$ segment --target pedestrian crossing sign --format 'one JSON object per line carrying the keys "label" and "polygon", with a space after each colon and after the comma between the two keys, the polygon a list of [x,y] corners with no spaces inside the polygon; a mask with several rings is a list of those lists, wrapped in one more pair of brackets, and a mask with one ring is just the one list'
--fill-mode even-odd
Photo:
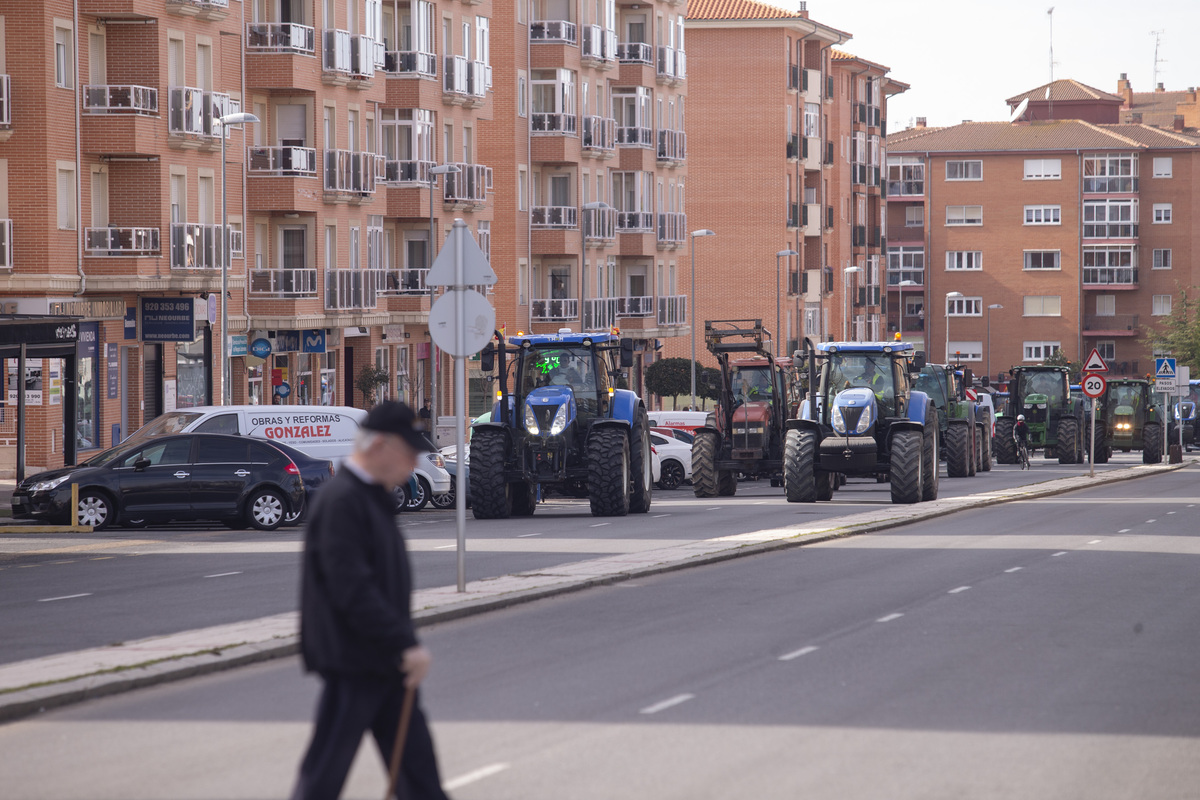
{"label": "pedestrian crossing sign", "polygon": [[1156,370],[1155,375],[1156,379],[1167,379],[1174,382],[1176,375],[1176,358],[1155,358],[1156,364]]}

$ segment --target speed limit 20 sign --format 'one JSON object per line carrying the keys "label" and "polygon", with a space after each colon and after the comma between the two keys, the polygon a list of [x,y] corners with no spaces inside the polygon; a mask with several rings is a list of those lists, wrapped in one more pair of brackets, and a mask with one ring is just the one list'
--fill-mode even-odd
{"label": "speed limit 20 sign", "polygon": [[1103,376],[1095,374],[1089,374],[1084,377],[1082,384],[1083,393],[1088,397],[1093,399],[1098,398],[1104,394],[1106,387],[1106,381]]}

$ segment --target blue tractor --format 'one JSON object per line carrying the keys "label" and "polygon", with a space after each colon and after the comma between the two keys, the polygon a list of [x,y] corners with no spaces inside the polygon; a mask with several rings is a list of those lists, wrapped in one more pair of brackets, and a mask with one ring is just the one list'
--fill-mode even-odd
{"label": "blue tractor", "polygon": [[532,515],[540,498],[551,489],[570,496],[587,497],[594,516],[618,516],[649,511],[652,489],[652,458],[647,411],[637,393],[616,387],[623,369],[633,365],[633,340],[606,333],[574,333],[565,328],[557,334],[517,335],[506,340],[501,334],[481,352],[481,368],[486,374],[495,370],[496,402],[489,421],[473,425],[470,454],[472,511],[476,520]]}
{"label": "blue tractor", "polygon": [[931,397],[910,387],[925,363],[925,355],[906,343],[823,343],[815,346],[806,338],[804,352],[795,355],[806,364],[811,389],[801,405],[799,419],[789,420],[784,459],[784,485],[788,502],[828,500],[841,476],[886,479],[890,484],[892,503],[908,504],[937,499],[939,481],[938,412]]}

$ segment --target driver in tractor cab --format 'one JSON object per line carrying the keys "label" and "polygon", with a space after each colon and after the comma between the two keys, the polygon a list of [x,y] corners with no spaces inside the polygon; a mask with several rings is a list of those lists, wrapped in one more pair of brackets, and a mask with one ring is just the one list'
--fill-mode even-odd
{"label": "driver in tractor cab", "polygon": [[1013,429],[1013,437],[1014,441],[1021,445],[1028,447],[1029,431],[1029,427],[1025,420],[1025,415],[1019,414]]}
{"label": "driver in tractor cab", "polygon": [[773,387],[767,369],[753,368],[738,369],[734,378],[732,388],[735,399],[743,401],[751,401],[759,399],[765,394],[768,399],[773,393]]}

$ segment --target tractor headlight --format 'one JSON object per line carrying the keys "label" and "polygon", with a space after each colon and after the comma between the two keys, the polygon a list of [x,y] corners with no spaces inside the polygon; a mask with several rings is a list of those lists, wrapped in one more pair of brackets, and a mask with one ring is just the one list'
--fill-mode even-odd
{"label": "tractor headlight", "polygon": [[68,474],[34,484],[31,488],[31,493],[49,491],[53,489],[68,480],[71,476]]}
{"label": "tractor headlight", "polygon": [[537,436],[541,433],[531,405],[526,403],[524,413],[524,424],[529,434]]}
{"label": "tractor headlight", "polygon": [[834,405],[831,414],[831,424],[835,432],[844,435],[846,434],[845,423],[841,406]]}
{"label": "tractor headlight", "polygon": [[563,402],[553,419],[549,433],[553,435],[561,434],[567,425],[567,416],[568,404]]}
{"label": "tractor headlight", "polygon": [[870,427],[873,421],[873,406],[867,406],[863,411],[858,423],[854,431],[857,434],[865,434]]}

